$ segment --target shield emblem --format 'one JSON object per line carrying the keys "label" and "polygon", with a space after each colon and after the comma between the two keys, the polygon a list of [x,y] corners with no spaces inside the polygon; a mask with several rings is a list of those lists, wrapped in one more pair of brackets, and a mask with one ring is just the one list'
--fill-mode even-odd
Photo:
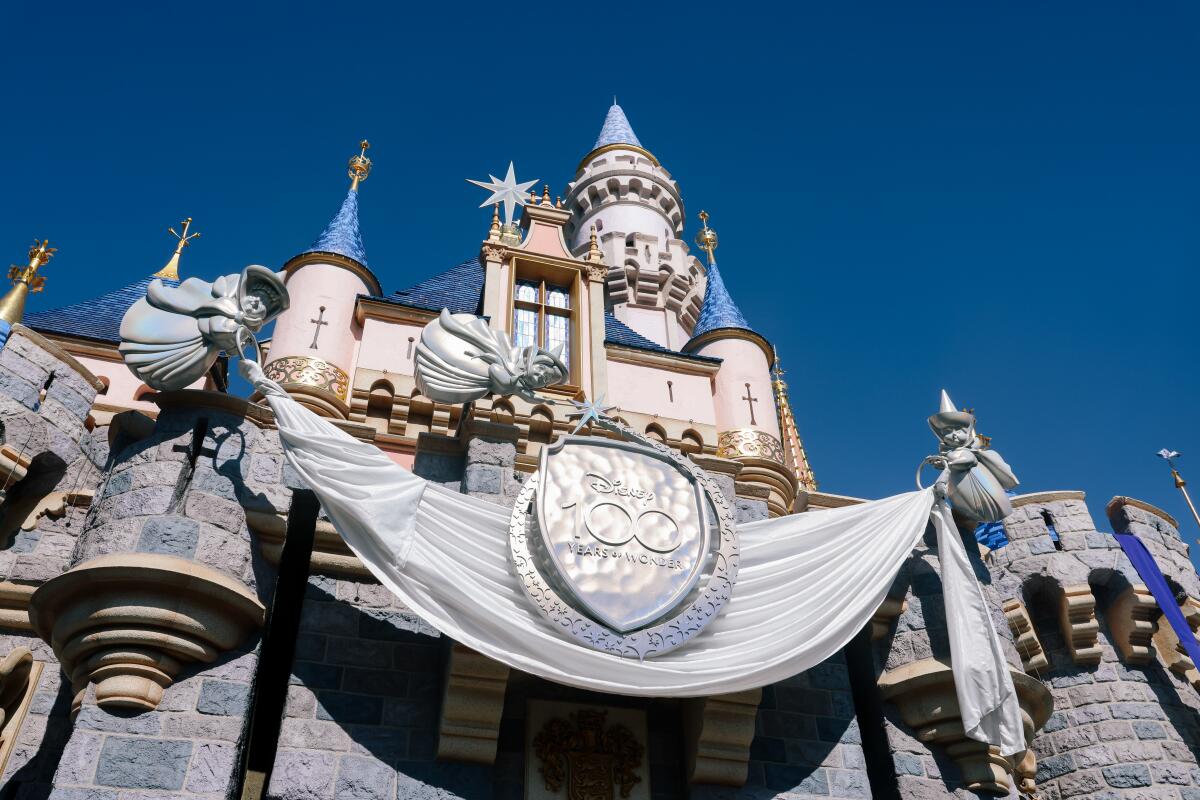
{"label": "shield emblem", "polygon": [[587,617],[622,635],[652,624],[689,601],[713,554],[712,525],[705,495],[695,478],[660,452],[638,443],[567,435],[541,450],[536,508],[538,535],[530,537],[533,552],[548,581]]}

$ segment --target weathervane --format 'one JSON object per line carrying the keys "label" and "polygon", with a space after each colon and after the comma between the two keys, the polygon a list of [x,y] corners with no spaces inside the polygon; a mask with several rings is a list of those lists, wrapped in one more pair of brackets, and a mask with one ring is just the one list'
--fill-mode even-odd
{"label": "weathervane", "polygon": [[469,183],[492,192],[491,196],[480,205],[481,208],[498,203],[503,204],[505,222],[504,227],[507,231],[515,229],[513,223],[513,216],[516,207],[527,205],[529,188],[536,184],[536,179],[530,181],[517,183],[515,175],[513,162],[510,161],[506,176],[502,181],[489,173],[490,182],[467,179]]}
{"label": "weathervane", "polygon": [[1180,452],[1163,448],[1156,454],[1165,460],[1170,468],[1176,486],[1183,495],[1188,506],[1199,527],[1200,525],[1200,515],[1192,501],[1186,487],[1186,482],[1182,477],[1174,463],[1174,459],[1182,456]]}
{"label": "weathervane", "polygon": [[199,232],[189,234],[189,229],[193,219],[189,217],[181,222],[182,233],[178,233],[173,227],[168,227],[168,232],[178,240],[174,253],[164,267],[152,277],[179,280],[178,268],[181,254],[184,248],[188,246],[192,240],[201,236]]}

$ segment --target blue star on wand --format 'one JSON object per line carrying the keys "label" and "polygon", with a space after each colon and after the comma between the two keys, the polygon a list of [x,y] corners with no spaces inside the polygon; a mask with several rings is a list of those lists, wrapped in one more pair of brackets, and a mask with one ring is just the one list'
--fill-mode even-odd
{"label": "blue star on wand", "polygon": [[616,406],[604,406],[604,394],[602,393],[596,400],[583,402],[571,401],[577,410],[567,414],[568,418],[577,417],[582,417],[572,432],[572,436],[593,420],[607,419],[607,411],[612,410]]}

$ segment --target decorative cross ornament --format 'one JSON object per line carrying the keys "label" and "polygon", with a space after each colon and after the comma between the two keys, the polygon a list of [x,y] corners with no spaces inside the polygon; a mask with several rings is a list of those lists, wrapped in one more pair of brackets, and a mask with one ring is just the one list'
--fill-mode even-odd
{"label": "decorative cross ornament", "polygon": [[323,314],[325,310],[325,306],[321,306],[319,309],[319,317],[316,319],[310,319],[310,322],[315,325],[314,338],[310,347],[310,349],[317,349],[319,335],[322,326],[327,326],[329,323],[323,320]]}
{"label": "decorative cross ornament", "polygon": [[754,403],[758,401],[758,398],[753,397],[751,393],[751,387],[749,383],[745,383],[746,395],[740,399],[746,400],[748,404],[750,415],[750,421],[751,425],[757,425],[754,410]]}

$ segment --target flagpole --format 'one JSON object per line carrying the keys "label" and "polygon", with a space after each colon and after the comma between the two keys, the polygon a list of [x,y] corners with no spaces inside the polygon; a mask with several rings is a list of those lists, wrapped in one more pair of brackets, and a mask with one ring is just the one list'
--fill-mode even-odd
{"label": "flagpole", "polygon": [[1173,462],[1174,458],[1178,457],[1180,453],[1164,449],[1157,454],[1166,460],[1171,470],[1171,472],[1176,488],[1180,490],[1196,522],[1198,527],[1200,527],[1200,515],[1187,490],[1187,482],[1181,475]]}

